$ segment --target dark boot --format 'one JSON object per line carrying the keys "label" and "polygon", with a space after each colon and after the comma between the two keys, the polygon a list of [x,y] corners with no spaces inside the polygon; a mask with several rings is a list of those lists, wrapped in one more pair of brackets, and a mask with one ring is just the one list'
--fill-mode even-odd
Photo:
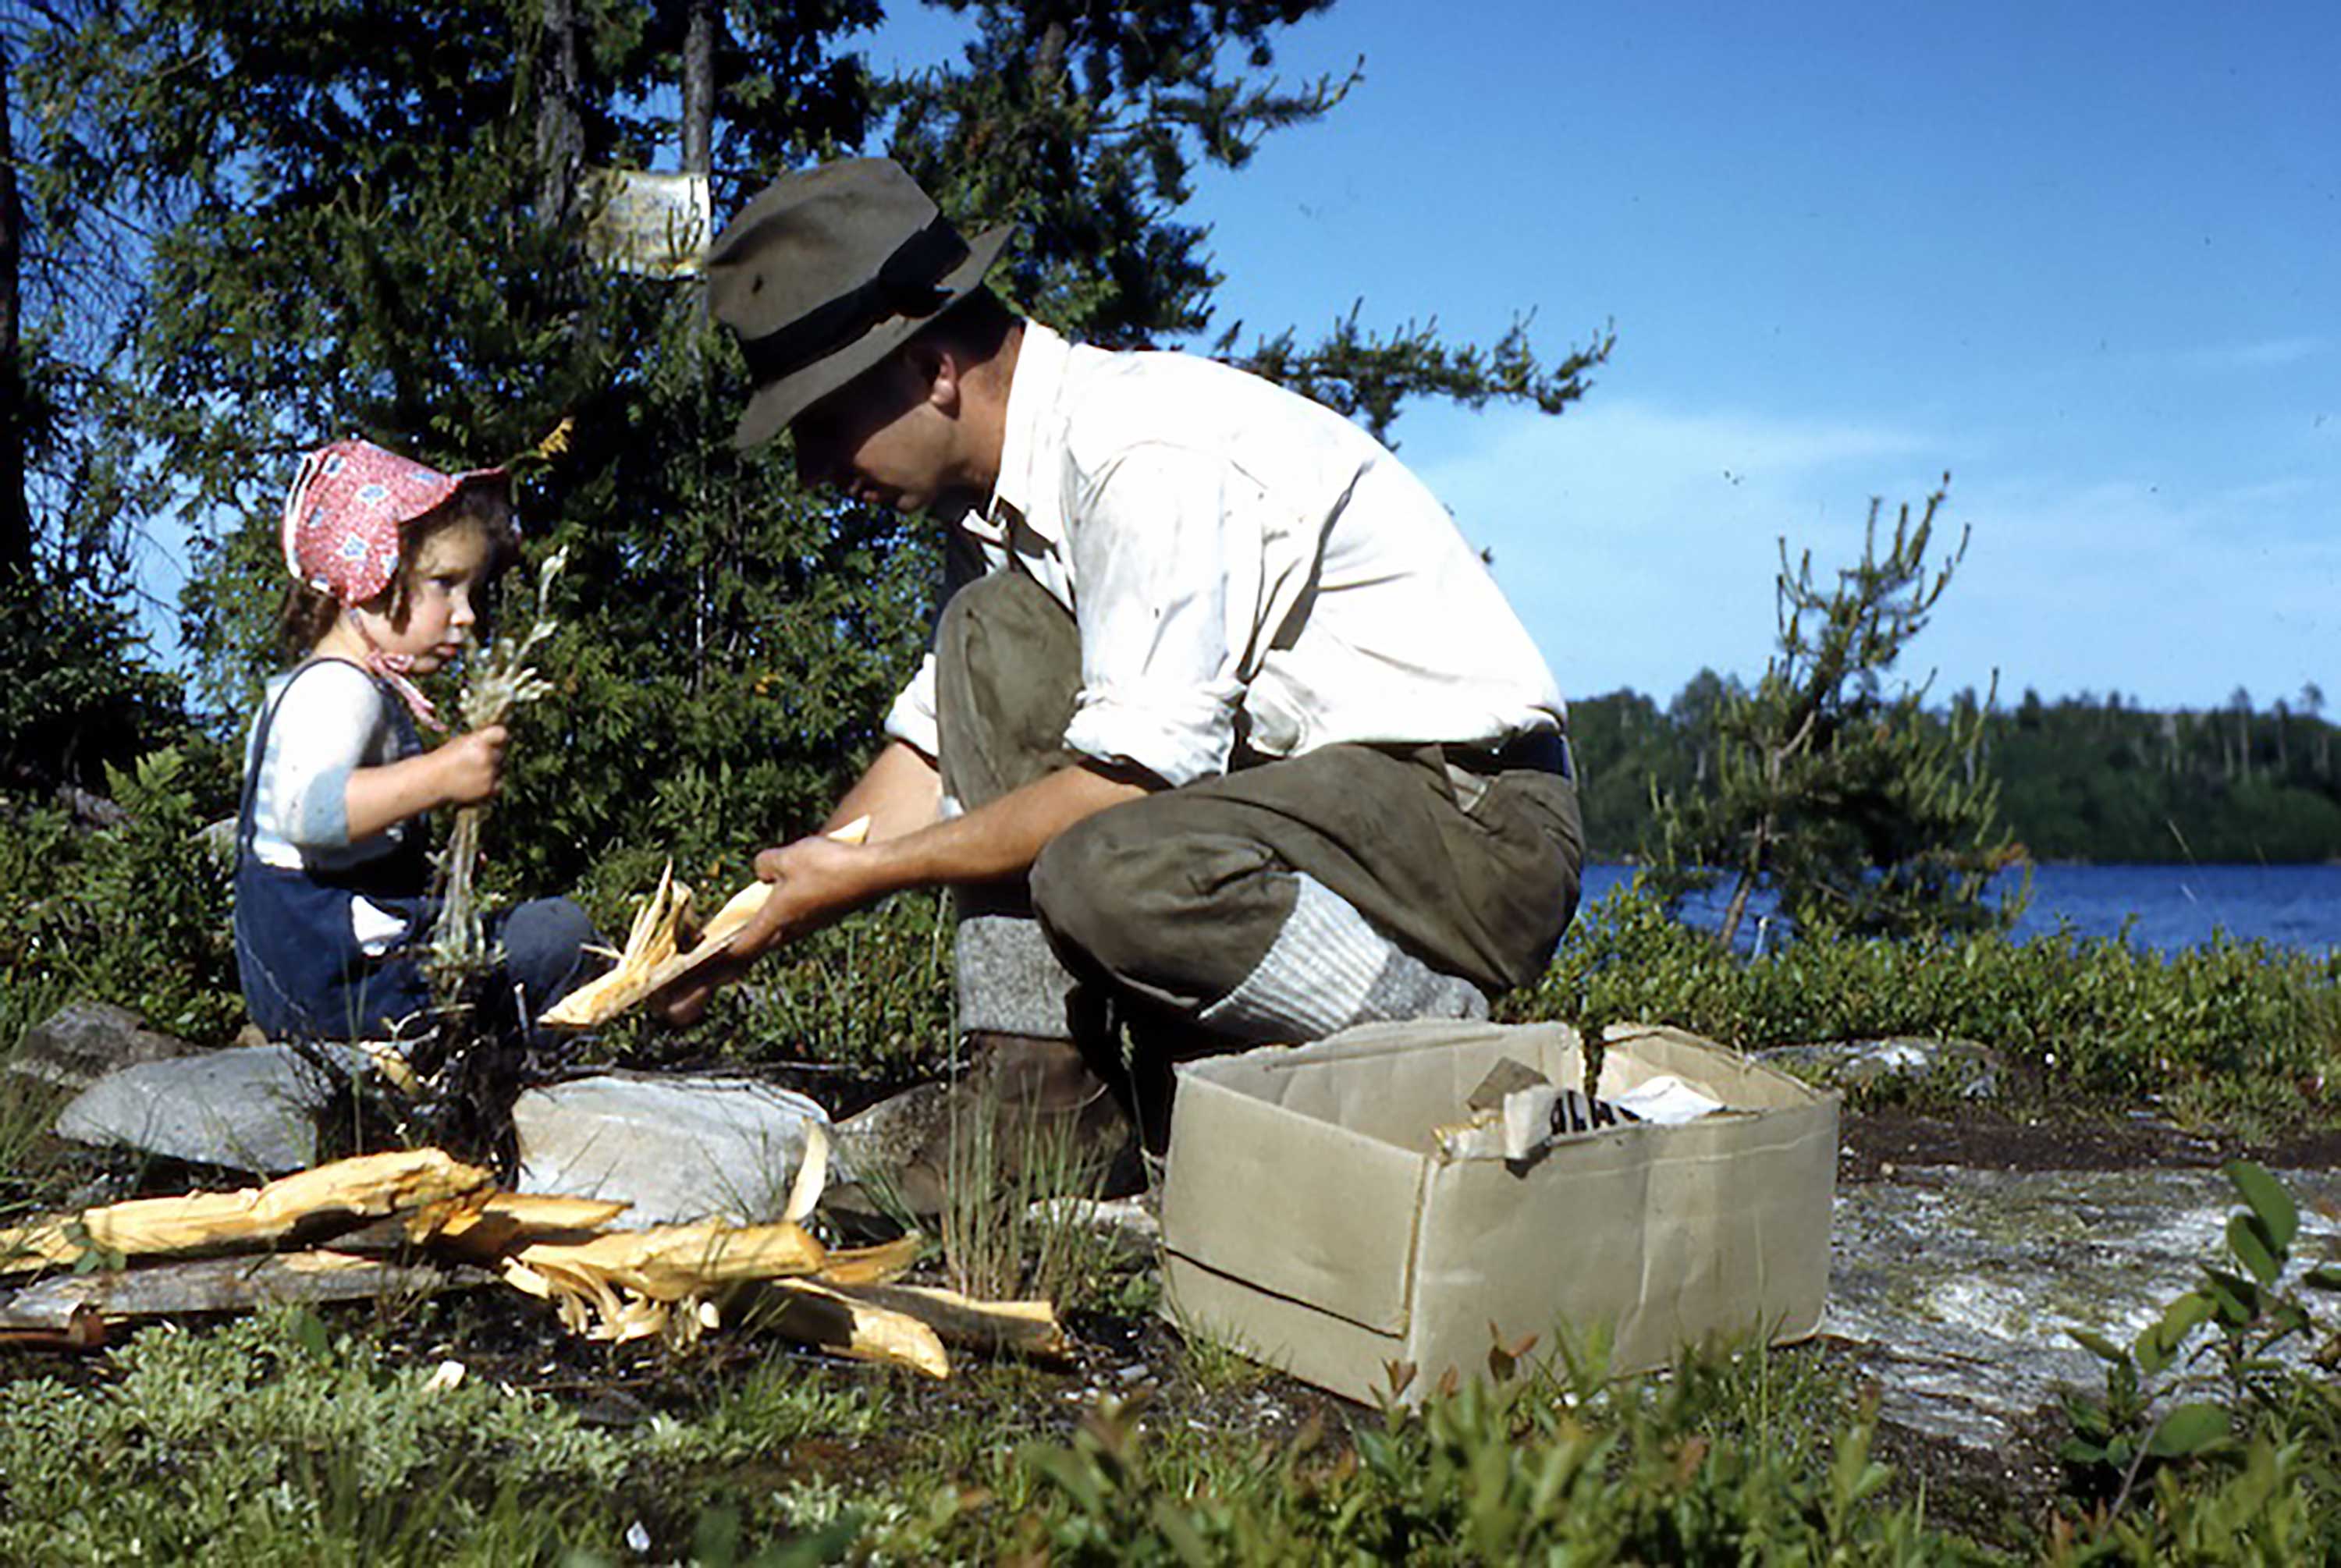
{"label": "dark boot", "polygon": [[[881,1200],[888,1188],[896,1207],[927,1219],[941,1213],[946,1194],[955,1183],[979,1182],[991,1188],[1038,1198],[1061,1195],[1112,1196],[1136,1191],[1142,1183],[1133,1126],[1119,1097],[1071,1040],[974,1032],[966,1038],[971,1066],[949,1087],[921,1086],[840,1125],[850,1156],[870,1166],[861,1184]],[[868,1136],[857,1126],[885,1128],[882,1139]]]}

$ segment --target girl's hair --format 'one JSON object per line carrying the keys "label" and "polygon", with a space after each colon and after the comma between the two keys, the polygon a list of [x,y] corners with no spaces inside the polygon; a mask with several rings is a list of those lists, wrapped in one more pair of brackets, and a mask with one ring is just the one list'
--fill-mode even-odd
{"label": "girl's hair", "polygon": [[[439,506],[405,522],[400,529],[399,569],[381,599],[387,600],[384,610],[393,627],[403,629],[408,613],[413,571],[425,544],[434,536],[466,525],[478,528],[490,546],[489,577],[494,578],[518,560],[518,532],[509,495],[501,484],[466,483]],[[279,638],[287,657],[296,661],[305,657],[332,627],[345,607],[334,596],[296,580],[285,590],[279,614]]]}

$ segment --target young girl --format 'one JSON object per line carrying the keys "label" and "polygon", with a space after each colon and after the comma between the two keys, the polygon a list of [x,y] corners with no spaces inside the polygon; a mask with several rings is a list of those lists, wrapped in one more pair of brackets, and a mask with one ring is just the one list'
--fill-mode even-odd
{"label": "young girl", "polygon": [[[428,895],[427,811],[485,800],[497,791],[508,735],[491,725],[424,750],[415,721],[443,729],[409,674],[435,672],[458,656],[489,578],[516,557],[516,531],[503,469],[444,474],[362,441],[346,439],[308,454],[284,504],[282,546],[294,582],[285,598],[282,631],[295,666],[270,680],[248,740],[239,828],[234,928],[242,987],[252,1018],[274,1039],[413,1039],[429,1026],[430,989],[418,960],[438,911]],[[523,1026],[575,986],[593,928],[580,908],[563,898],[523,903],[502,922],[504,974],[493,997],[511,996]]]}

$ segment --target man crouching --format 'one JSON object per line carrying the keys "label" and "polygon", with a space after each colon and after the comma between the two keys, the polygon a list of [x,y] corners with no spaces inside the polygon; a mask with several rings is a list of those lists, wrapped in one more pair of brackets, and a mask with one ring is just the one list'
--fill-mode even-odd
{"label": "man crouching", "polygon": [[[837,808],[829,826],[871,818],[861,846],[814,835],[762,853],[756,870],[775,887],[717,984],[761,954],[901,888],[950,887],[957,905],[957,1013],[972,1067],[951,1097],[1016,1126],[990,1144],[1011,1154],[1044,1130],[1101,1154],[1136,1127],[1156,1150],[1167,1136],[1171,1063],[1201,1052],[1313,1039],[1368,1020],[1485,1017],[1490,997],[1541,974],[1577,907],[1583,840],[1559,688],[1534,643],[1441,504],[1386,448],[1338,413],[1248,373],[1198,356],[1082,347],[1008,311],[981,282],[1011,235],[1004,227],[964,242],[895,164],[857,159],[785,176],[763,191],[715,241],[707,267],[714,313],[737,333],[757,387],[734,438],[745,449],[790,432],[802,476],[871,504],[935,515],[947,531],[945,601],[931,653],[887,717],[888,744]],[[914,1210],[936,1207],[961,1115],[946,1115],[895,1178]],[[670,1006],[684,1017],[704,1004],[704,985]]]}

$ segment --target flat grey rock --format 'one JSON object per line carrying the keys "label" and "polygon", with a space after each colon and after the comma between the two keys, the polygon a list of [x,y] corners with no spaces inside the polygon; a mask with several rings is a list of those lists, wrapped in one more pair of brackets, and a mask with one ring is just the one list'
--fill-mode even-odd
{"label": "flat grey rock", "polygon": [[[125,1067],[97,1080],[63,1109],[55,1126],[59,1136],[90,1144],[116,1145],[183,1160],[268,1174],[306,1168],[317,1158],[316,1118],[334,1097],[331,1073],[286,1045],[233,1047]],[[342,1071],[355,1057],[348,1047],[319,1047]]]}
{"label": "flat grey rock", "polygon": [[[1833,1218],[1834,1269],[1822,1333],[1847,1342],[1881,1388],[1881,1414],[1899,1424],[1979,1449],[2000,1449],[2066,1385],[2102,1397],[2105,1366],[2070,1337],[2083,1328],[2127,1345],[2176,1295],[2199,1281],[2201,1265],[2221,1261],[2220,1241],[2228,1216],[2244,1206],[2219,1172],[2195,1168],[2022,1172],[1927,1166],[1900,1168],[1892,1179],[1839,1186]],[[2296,1256],[2316,1256],[2341,1231],[2333,1206],[2341,1196],[2341,1172],[2277,1171],[2301,1208]]]}
{"label": "flat grey rock", "polygon": [[1153,1262],[1162,1245],[1160,1217],[1149,1205],[1150,1200],[1140,1196],[1103,1199],[1069,1196],[1039,1200],[1030,1206],[1029,1216],[1042,1223],[1077,1227],[1092,1233],[1106,1247],[1126,1258]]}
{"label": "flat grey rock", "polygon": [[945,1130],[950,1114],[950,1084],[938,1080],[918,1084],[874,1104],[836,1124],[837,1146],[848,1162],[865,1176],[886,1176],[897,1171]]}
{"label": "flat grey rock", "polygon": [[1997,1054],[1980,1044],[1960,1040],[1899,1037],[1773,1047],[1754,1053],[1768,1064],[1798,1071],[1799,1075],[1841,1089],[1865,1087],[1893,1080],[1948,1087],[1966,1098],[1987,1098],[1997,1094],[1999,1063]]}
{"label": "flat grey rock", "polygon": [[[686,1222],[716,1215],[754,1223],[780,1217],[805,1150],[808,1126],[830,1125],[825,1108],[803,1095],[749,1078],[714,1076],[642,1076],[613,1073],[529,1089],[517,1097],[513,1112],[520,1160],[519,1191],[622,1200],[631,1205],[619,1226]],[[830,1181],[852,1180],[846,1157],[832,1158]]]}
{"label": "flat grey rock", "polygon": [[190,1055],[197,1048],[178,1037],[146,1028],[143,1017],[132,1009],[104,1002],[75,1001],[26,1030],[6,1067],[21,1076],[72,1090],[83,1089],[117,1068]]}

